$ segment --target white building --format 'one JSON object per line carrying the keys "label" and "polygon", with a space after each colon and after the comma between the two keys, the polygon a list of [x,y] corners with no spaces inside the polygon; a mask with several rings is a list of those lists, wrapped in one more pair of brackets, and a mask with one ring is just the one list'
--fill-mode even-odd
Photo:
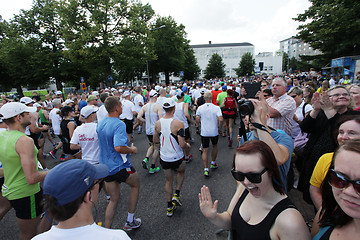
{"label": "white building", "polygon": [[226,66],[225,67],[226,76],[232,77],[236,77],[236,74],[233,68],[237,68],[242,57],[245,53],[250,52],[254,57],[254,45],[250,43],[246,42],[242,43],[231,43],[217,44],[213,44],[209,40],[209,44],[191,45],[193,49],[199,66],[201,70],[200,78],[204,78],[205,74],[205,70],[212,55],[215,53],[219,54],[222,58]]}
{"label": "white building", "polygon": [[305,55],[310,56],[317,55],[321,53],[319,50],[315,50],[311,48],[309,44],[304,42],[301,40],[294,37],[291,37],[280,41],[280,51],[288,54],[289,58],[295,57],[298,60],[300,60],[300,55]]}
{"label": "white building", "polygon": [[261,74],[273,75],[277,75],[282,73],[282,54],[280,53],[276,53],[275,55],[271,52],[263,52],[255,56],[255,65],[259,70]]}

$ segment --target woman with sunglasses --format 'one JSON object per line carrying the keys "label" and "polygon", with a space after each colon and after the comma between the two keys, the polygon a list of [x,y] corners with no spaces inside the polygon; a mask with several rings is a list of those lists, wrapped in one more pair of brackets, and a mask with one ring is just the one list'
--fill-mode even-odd
{"label": "woman with sunglasses", "polygon": [[[309,188],[311,198],[317,211],[320,208],[322,203],[321,190],[321,186],[330,167],[334,152],[329,152],[331,153],[326,153],[320,157],[316,164],[310,180],[310,190]],[[337,141],[338,145],[340,146],[344,145],[347,141],[352,140],[360,140],[360,115],[345,115],[340,118],[337,124],[337,129],[335,134]]]}
{"label": "woman with sunglasses", "polygon": [[275,157],[270,147],[262,141],[256,140],[243,143],[236,151],[234,157],[232,174],[237,182],[237,189],[226,212],[221,213],[217,213],[218,202],[217,200],[213,203],[210,192],[208,187],[203,186],[199,195],[200,208],[204,216],[217,226],[223,229],[232,230],[233,239],[249,239],[253,240],[262,239],[283,239],[300,240],[310,239],[310,235],[306,225],[301,215],[286,195],[282,186],[280,175]]}
{"label": "woman with sunglasses", "polygon": [[359,239],[360,233],[360,160],[360,145],[359,141],[349,141],[339,148],[335,153],[331,168],[327,174],[323,185],[322,186],[322,196],[324,200],[322,204],[322,208],[318,212],[314,220],[312,231],[312,236],[316,236],[312,239],[321,240],[325,240],[330,239],[334,240],[339,239]]}

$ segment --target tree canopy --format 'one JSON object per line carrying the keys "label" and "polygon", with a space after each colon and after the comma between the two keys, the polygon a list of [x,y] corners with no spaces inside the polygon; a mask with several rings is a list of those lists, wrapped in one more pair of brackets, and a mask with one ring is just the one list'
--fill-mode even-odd
{"label": "tree canopy", "polygon": [[298,15],[294,20],[304,23],[298,27],[299,32],[297,37],[310,44],[311,48],[320,50],[323,53],[312,58],[317,58],[321,57],[326,62],[333,58],[359,54],[360,52],[360,20],[358,16],[360,9],[360,1],[340,0],[309,0],[313,4],[303,13]]}
{"label": "tree canopy", "polygon": [[253,74],[255,65],[255,60],[250,52],[246,52],[242,57],[239,63],[239,67],[235,69],[235,71],[238,76],[242,76],[249,75]]}
{"label": "tree canopy", "polygon": [[205,70],[205,77],[206,79],[217,78],[215,77],[221,78],[225,77],[225,66],[227,66],[223,63],[222,58],[219,54],[215,53],[214,53],[209,60],[208,64]]}

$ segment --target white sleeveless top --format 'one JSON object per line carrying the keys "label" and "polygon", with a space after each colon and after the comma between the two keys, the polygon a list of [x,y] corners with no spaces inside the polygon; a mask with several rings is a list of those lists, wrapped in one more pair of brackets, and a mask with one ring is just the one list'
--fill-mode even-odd
{"label": "white sleeveless top", "polygon": [[183,122],[184,123],[184,127],[185,129],[189,127],[187,119],[184,113],[183,107],[184,103],[185,102],[180,102],[182,103],[176,103],[175,108],[174,118],[179,120]]}
{"label": "white sleeveless top", "polygon": [[148,108],[146,112],[145,111],[146,129],[146,134],[149,135],[153,135],[155,127],[155,123],[159,120],[158,114],[153,111],[153,106],[158,103],[148,103]]}
{"label": "white sleeveless top", "polygon": [[174,119],[173,118],[167,119],[161,118],[160,121],[161,125],[160,146],[160,157],[163,161],[168,162],[174,162],[183,158],[184,156],[183,150],[180,146],[177,140],[171,133],[171,128],[170,130],[171,123]]}

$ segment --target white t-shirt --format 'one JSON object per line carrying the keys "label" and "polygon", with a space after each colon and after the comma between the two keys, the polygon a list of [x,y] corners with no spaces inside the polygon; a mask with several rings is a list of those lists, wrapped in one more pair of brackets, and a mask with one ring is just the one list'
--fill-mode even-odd
{"label": "white t-shirt", "polygon": [[60,130],[61,116],[58,114],[56,113],[60,111],[61,110],[57,108],[53,108],[50,112],[49,115],[49,119],[52,123],[52,127],[54,131],[54,132],[56,135],[60,135]]}
{"label": "white t-shirt", "polygon": [[[293,120],[292,127],[292,133],[291,137],[294,139],[299,134],[301,130],[299,124]],[[297,108],[295,114],[297,116],[298,120],[302,121],[304,119],[303,112],[303,107],[305,103],[304,100]],[[311,105],[310,104],[306,104],[305,109],[305,114],[312,110],[313,109]]]}
{"label": "white t-shirt", "polygon": [[122,114],[120,115],[120,119],[124,119],[133,120],[133,111],[135,111],[135,107],[134,103],[128,100],[123,100],[122,103]]}
{"label": "white t-shirt", "polygon": [[201,120],[201,136],[207,137],[211,137],[218,136],[218,117],[222,116],[222,115],[220,107],[215,105],[211,103],[206,103],[202,105],[197,109],[196,114],[198,116],[200,116]]}
{"label": "white t-shirt", "polygon": [[[139,112],[141,109],[143,105],[144,107],[144,97],[143,99],[142,95],[138,94],[136,94],[134,98],[135,110],[137,112]],[[142,106],[138,105],[141,103],[142,103]]]}
{"label": "white t-shirt", "polygon": [[107,117],[108,112],[107,111],[104,105],[102,105],[98,110],[96,113],[97,117],[97,122],[100,122],[103,118]]}
{"label": "white t-shirt", "polygon": [[115,229],[110,229],[99,226],[94,223],[92,225],[88,225],[80,227],[69,229],[60,229],[54,226],[48,231],[38,235],[31,239],[36,240],[62,240],[66,239],[87,240],[96,240],[100,239],[113,240],[131,240],[127,234],[123,230]]}
{"label": "white t-shirt", "polygon": [[75,129],[72,137],[70,143],[75,144],[80,144],[82,152],[82,159],[87,161],[92,164],[98,164],[99,162],[99,149],[98,136],[96,130],[97,124],[95,123],[85,123]]}

